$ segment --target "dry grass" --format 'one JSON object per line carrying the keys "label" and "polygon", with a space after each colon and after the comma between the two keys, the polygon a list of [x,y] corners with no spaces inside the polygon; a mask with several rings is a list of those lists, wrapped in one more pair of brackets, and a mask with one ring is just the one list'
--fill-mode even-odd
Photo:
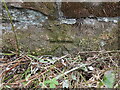
{"label": "dry grass", "polygon": [[2,84],[1,82],[1,87],[6,88],[49,88],[49,84],[47,84],[43,83],[47,81],[47,80],[51,80],[54,78],[56,78],[58,82],[58,85],[56,85],[57,88],[61,88],[65,86],[64,85],[68,86],[70,88],[88,88],[92,87],[97,88],[108,88],[104,85],[100,85],[100,82],[102,82],[104,74],[108,71],[114,71],[116,78],[113,88],[118,88],[120,83],[119,78],[119,72],[118,74],[119,69],[120,51],[88,51],[84,52],[79,52],[78,54],[74,55],[67,55],[60,57],[56,57],[48,55],[43,56],[39,56],[33,57],[35,56],[22,54],[20,56],[14,55],[6,55],[2,54],[0,61],[1,65],[0,63],[1,72],[0,77]]}

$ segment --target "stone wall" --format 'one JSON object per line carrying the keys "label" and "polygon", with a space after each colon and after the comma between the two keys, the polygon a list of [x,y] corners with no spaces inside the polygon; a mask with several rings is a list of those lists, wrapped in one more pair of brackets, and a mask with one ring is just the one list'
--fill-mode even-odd
{"label": "stone wall", "polygon": [[[93,2],[95,3],[91,2],[85,2],[81,3],[80,1],[80,3],[76,2],[62,2],[61,7],[61,11],[62,11],[64,16],[68,18],[74,18],[87,17],[91,16],[98,17],[116,17],[120,16],[120,2]],[[39,11],[53,19],[55,19],[59,16],[57,16],[58,13],[57,8],[57,4],[54,2],[26,2],[22,3],[18,2],[11,2],[13,3],[8,3],[7,2],[8,6],[12,6],[16,7],[23,8],[31,9]]]}

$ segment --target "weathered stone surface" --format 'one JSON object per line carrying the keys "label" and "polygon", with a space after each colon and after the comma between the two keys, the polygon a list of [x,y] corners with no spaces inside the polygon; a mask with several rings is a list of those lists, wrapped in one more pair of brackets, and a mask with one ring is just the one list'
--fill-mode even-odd
{"label": "weathered stone surface", "polygon": [[[115,17],[120,16],[120,2],[93,2],[95,3],[91,2],[90,3],[88,2],[79,3],[77,2],[62,2],[61,7],[61,11],[62,11],[64,16],[68,18],[74,18],[87,17],[91,16],[98,17]],[[43,14],[48,16],[48,17],[52,19],[56,19],[58,16],[57,17],[58,13],[57,9],[58,11],[57,4],[54,2],[22,2],[24,3],[18,2],[11,2],[6,4],[8,4],[8,6],[12,6],[22,8],[26,8],[36,10],[42,12]]]}
{"label": "weathered stone surface", "polygon": [[120,20],[118,23],[118,33],[117,31],[118,39],[118,48],[120,51],[120,33],[119,35],[120,31]]}
{"label": "weathered stone surface", "polygon": [[22,2],[24,3],[18,2],[10,2],[6,4],[9,6],[18,7],[19,8],[23,8],[35,10],[40,12],[43,13],[43,14],[48,16],[49,18],[54,19],[55,19],[57,14],[56,10],[56,6],[54,2]]}
{"label": "weathered stone surface", "polygon": [[[73,25],[64,24],[60,24],[60,22],[56,20],[47,19],[46,21],[41,23],[43,25],[34,25],[30,24],[27,28],[17,28],[24,24],[16,24],[15,28],[17,35],[18,40],[19,42],[19,46],[21,51],[29,52],[33,54],[40,55],[50,54],[59,56],[62,55],[79,51],[84,51],[99,50],[103,49],[110,50],[115,50],[119,49],[118,36],[119,36],[118,32],[119,28],[116,20],[115,22],[114,22],[110,20],[109,22],[107,19],[107,22],[101,21],[96,20],[98,19],[91,19],[87,18],[82,20],[82,19],[77,22],[78,24],[78,26],[76,26],[77,24]],[[16,47],[15,39],[14,34],[11,29],[7,30],[7,28],[4,28],[2,36],[2,41],[3,51],[7,51],[5,52],[11,51],[15,51]],[[27,20],[31,22],[32,21],[29,16],[31,15],[29,14],[26,13],[28,12],[23,12],[27,14],[21,14],[26,16],[29,18]],[[34,3],[35,4],[31,7],[30,8],[31,3],[30,5],[22,6],[22,8],[27,8],[27,6],[29,6],[30,9],[34,9],[33,8],[34,5],[38,5]],[[3,26],[10,27],[10,23],[8,22],[2,24]],[[47,16],[52,15],[54,16],[54,12],[51,15],[48,8],[46,14]],[[83,10],[80,15],[86,15],[88,14],[83,14],[84,10]],[[76,8],[70,10],[72,10],[72,11],[77,8],[77,6],[76,4]],[[68,15],[73,15],[72,12]],[[36,13],[32,14],[33,15],[35,14],[36,17]],[[71,17],[73,16],[69,16],[67,17]],[[78,18],[77,16],[74,17]],[[44,13],[45,15],[45,12],[43,12]],[[23,17],[24,20],[24,16]]]}
{"label": "weathered stone surface", "polygon": [[72,18],[89,17],[87,16],[102,17],[115,17],[120,16],[120,2],[93,2],[95,3],[89,2],[85,2],[81,3],[75,2],[63,2],[62,5],[61,9],[65,17]]}
{"label": "weathered stone surface", "polygon": [[2,5],[0,1],[0,53],[2,50]]}
{"label": "weathered stone surface", "polygon": [[[93,22],[91,23],[86,23],[84,20],[82,25],[81,23],[81,27],[70,25],[64,24],[60,24],[56,21],[49,21],[43,25],[45,26],[41,28],[39,27],[33,26],[29,26],[29,28],[27,29],[23,29],[17,30],[17,36],[18,38],[21,51],[24,51],[29,52],[33,54],[41,55],[50,54],[58,56],[70,53],[72,53],[80,51],[84,51],[99,50],[103,49],[110,50],[117,50],[118,48],[118,33],[117,35],[118,29],[118,25],[111,22],[98,22],[97,20],[93,20]],[[15,41],[13,32],[8,31],[8,32],[3,33],[3,46],[4,46],[3,50],[6,51],[6,50],[11,51],[12,49],[12,51],[16,49]]]}

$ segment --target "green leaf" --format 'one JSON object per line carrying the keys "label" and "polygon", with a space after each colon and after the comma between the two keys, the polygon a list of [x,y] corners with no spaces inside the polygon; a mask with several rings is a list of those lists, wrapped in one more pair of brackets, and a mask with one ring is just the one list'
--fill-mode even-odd
{"label": "green leaf", "polygon": [[48,84],[50,85],[50,88],[55,88],[56,86],[54,85],[59,85],[58,81],[56,81],[58,80],[54,78],[50,80],[46,80],[44,83],[45,85]]}
{"label": "green leaf", "polygon": [[10,86],[6,85],[6,88],[12,88]]}
{"label": "green leaf", "polygon": [[59,85],[58,81],[56,81],[58,80],[54,78],[53,80],[52,78],[52,83],[56,84],[54,85]]}
{"label": "green leaf", "polygon": [[24,81],[26,82],[22,82],[23,85],[25,85],[29,82]]}
{"label": "green leaf", "polygon": [[44,84],[40,83],[38,84],[41,86]]}
{"label": "green leaf", "polygon": [[99,88],[105,84],[101,81],[99,81]]}
{"label": "green leaf", "polygon": [[103,80],[104,85],[108,88],[113,88],[113,86],[115,82],[115,73],[114,75],[113,71],[109,70],[111,71],[106,71],[104,75]]}
{"label": "green leaf", "polygon": [[51,82],[51,80],[47,80],[43,83],[46,84],[52,83]]}
{"label": "green leaf", "polygon": [[51,83],[50,86],[50,88],[56,88],[55,84]]}
{"label": "green leaf", "polygon": [[16,55],[13,53],[0,53],[0,55],[9,55],[7,56]]}

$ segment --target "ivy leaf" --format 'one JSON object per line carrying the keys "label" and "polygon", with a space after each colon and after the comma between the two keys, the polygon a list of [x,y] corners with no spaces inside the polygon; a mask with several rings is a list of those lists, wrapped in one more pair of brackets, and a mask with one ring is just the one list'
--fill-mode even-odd
{"label": "ivy leaf", "polygon": [[53,83],[51,83],[50,86],[50,88],[56,88],[55,84]]}
{"label": "ivy leaf", "polygon": [[103,80],[104,85],[108,88],[113,88],[113,86],[115,82],[115,75],[111,69],[110,71],[106,71],[104,75]]}
{"label": "ivy leaf", "polygon": [[59,84],[57,80],[57,79],[54,78],[50,80],[47,80],[43,83],[46,84],[44,85],[49,84],[50,88],[55,88],[57,84],[58,86]]}
{"label": "ivy leaf", "polygon": [[43,83],[46,84],[52,83],[51,82],[51,80],[47,80]]}
{"label": "ivy leaf", "polygon": [[56,81],[58,80],[54,78],[53,80],[52,78],[52,82],[56,85],[59,85],[58,81]]}

